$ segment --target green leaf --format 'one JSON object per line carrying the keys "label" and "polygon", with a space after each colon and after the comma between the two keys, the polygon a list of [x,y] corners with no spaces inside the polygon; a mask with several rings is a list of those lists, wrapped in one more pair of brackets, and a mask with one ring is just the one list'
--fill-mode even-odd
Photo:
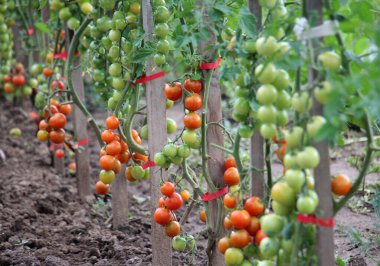
{"label": "green leaf", "polygon": [[256,38],[256,31],[257,33],[256,24],[256,19],[254,15],[246,8],[241,8],[239,12],[240,17],[239,20],[239,24],[243,31],[251,38]]}
{"label": "green leaf", "polygon": [[37,22],[36,21],[35,26],[40,32],[46,33],[50,35],[51,34],[50,29],[48,25],[42,22]]}
{"label": "green leaf", "polygon": [[346,266],[346,264],[340,256],[339,255],[336,259],[336,264],[339,266]]}
{"label": "green leaf", "polygon": [[144,62],[146,58],[153,54],[154,50],[151,48],[141,48],[137,50],[134,55],[133,60],[134,63],[140,63]]}
{"label": "green leaf", "polygon": [[39,0],[39,10],[41,10],[45,7],[48,2],[48,0]]}
{"label": "green leaf", "polygon": [[233,14],[230,7],[228,7],[228,6],[221,3],[216,3],[214,7],[213,8],[218,11],[220,11],[220,12],[225,14],[225,15],[229,16],[233,15]]}

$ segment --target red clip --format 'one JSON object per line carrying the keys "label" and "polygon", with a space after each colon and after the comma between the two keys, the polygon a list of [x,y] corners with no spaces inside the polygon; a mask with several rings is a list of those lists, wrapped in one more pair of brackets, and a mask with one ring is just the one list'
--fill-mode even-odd
{"label": "red clip", "polygon": [[34,29],[33,28],[29,28],[27,31],[27,34],[30,36],[34,34]]}
{"label": "red clip", "polygon": [[[66,52],[62,52],[64,53],[54,54],[53,57],[55,59],[62,59],[64,60],[68,57],[68,53]],[[77,56],[79,55],[79,52],[77,51],[72,55]]]}
{"label": "red clip", "polygon": [[297,217],[298,222],[303,223],[309,223],[318,225],[324,227],[334,227],[334,219],[332,218],[317,218],[316,216],[312,215],[307,215],[299,214]]}
{"label": "red clip", "polygon": [[145,171],[146,168],[149,168],[157,165],[152,161],[150,161],[146,162],[146,163],[142,165],[142,167]]}
{"label": "red clip", "polygon": [[74,149],[78,149],[78,147],[83,146],[85,146],[89,141],[89,139],[87,138],[85,138],[79,141],[78,142],[78,143],[74,145]]}
{"label": "red clip", "polygon": [[201,200],[205,202],[213,200],[218,198],[228,193],[228,186],[227,186],[223,188],[222,188],[217,191],[213,193],[206,192],[202,197],[201,195]]}
{"label": "red clip", "polygon": [[205,70],[216,69],[218,68],[221,61],[221,58],[219,57],[216,62],[211,62],[209,63],[205,62],[198,66],[198,69]]}
{"label": "red clip", "polygon": [[138,79],[134,82],[131,83],[133,84],[137,84],[146,83],[155,79],[157,79],[165,76],[166,75],[165,72],[161,71],[162,72],[158,72],[149,76],[143,76]]}

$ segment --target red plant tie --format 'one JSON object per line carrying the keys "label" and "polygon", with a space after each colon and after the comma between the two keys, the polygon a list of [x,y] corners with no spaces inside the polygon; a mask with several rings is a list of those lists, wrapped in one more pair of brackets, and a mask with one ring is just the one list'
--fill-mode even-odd
{"label": "red plant tie", "polygon": [[162,72],[158,72],[149,76],[145,76],[145,75],[142,76],[134,82],[131,83],[133,84],[137,84],[146,83],[153,80],[163,77],[166,75],[165,72],[161,71]]}
{"label": "red plant tie", "polygon": [[228,186],[226,186],[220,189],[215,192],[211,193],[207,192],[202,196],[201,195],[201,200],[205,202],[213,200],[218,198],[228,193]]}
{"label": "red plant tie", "polygon": [[198,69],[205,70],[216,69],[218,68],[221,61],[221,58],[219,57],[216,62],[208,62],[210,63],[205,62],[198,66]]}

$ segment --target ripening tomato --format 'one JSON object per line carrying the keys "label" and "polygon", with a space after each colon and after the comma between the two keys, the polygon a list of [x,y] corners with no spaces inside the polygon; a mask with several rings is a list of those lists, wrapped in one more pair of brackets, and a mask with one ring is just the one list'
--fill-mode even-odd
{"label": "ripening tomato", "polygon": [[39,130],[37,133],[37,137],[40,141],[44,141],[48,140],[49,136],[49,133],[45,130]]}
{"label": "ripening tomato", "polygon": [[61,149],[57,149],[55,153],[55,156],[58,158],[63,158],[64,156],[64,151]]}
{"label": "ripening tomato", "polygon": [[218,246],[217,247],[219,251],[223,254],[224,254],[226,250],[230,247],[231,247],[230,241],[229,237],[225,237],[221,238],[218,242]]}
{"label": "ripening tomato", "polygon": [[181,198],[182,196],[183,201],[188,201],[190,199],[191,195],[189,191],[188,190],[184,190],[180,192]]}
{"label": "ripening tomato", "polygon": [[3,82],[6,83],[11,82],[12,81],[12,77],[9,75],[4,75],[3,78]]}
{"label": "ripening tomato", "polygon": [[188,91],[194,92],[195,93],[199,93],[202,89],[202,82],[199,80],[186,79],[184,83],[184,88]]}
{"label": "ripening tomato", "polygon": [[41,120],[39,123],[39,130],[46,130],[48,126],[48,125],[45,120]]}
{"label": "ripening tomato", "polygon": [[97,194],[101,195],[105,195],[109,193],[109,186],[108,184],[104,184],[102,181],[98,181],[95,186],[95,190]]}
{"label": "ripening tomato", "polygon": [[236,168],[236,165],[235,158],[233,157],[229,157],[231,158],[227,158],[224,164],[225,171],[226,170],[229,168],[234,167]]}
{"label": "ripening tomato", "polygon": [[199,217],[202,222],[206,223],[206,219],[207,219],[206,215],[206,211],[205,210],[201,210],[199,213]]}
{"label": "ripening tomato", "polygon": [[181,83],[177,82],[174,82],[174,83],[170,85],[171,84],[166,84],[165,87],[165,94],[166,98],[170,100],[175,101],[181,98],[182,96],[182,87]]}
{"label": "ripening tomato", "polygon": [[164,197],[160,197],[158,201],[158,208],[163,208],[164,207],[164,203],[165,199]]}
{"label": "ripening tomato", "polygon": [[252,218],[251,216],[250,224],[245,228],[251,236],[255,236],[255,235],[260,228],[260,222],[258,218],[253,216]]}
{"label": "ripening tomato", "polygon": [[200,127],[201,125],[201,117],[195,112],[191,112],[184,116],[183,123],[184,121],[184,126],[188,129],[196,129]]}
{"label": "ripening tomato", "polygon": [[52,142],[57,144],[62,143],[64,142],[65,138],[66,135],[64,130],[62,129],[56,129],[58,130],[54,130],[50,132],[49,133],[49,137]]}
{"label": "ripening tomato", "polygon": [[166,207],[170,210],[176,210],[180,208],[183,204],[183,200],[180,194],[176,192],[175,192],[170,195],[170,196],[165,199],[165,203],[164,203]]}
{"label": "ripening tomato", "polygon": [[119,154],[116,156],[118,160],[122,163],[126,163],[130,160],[131,156],[129,151],[127,150],[125,151],[123,153],[123,151]]}
{"label": "ripening tomato", "polygon": [[4,86],[4,92],[8,94],[13,93],[15,90],[15,86],[11,83],[5,83]]}
{"label": "ripening tomato", "polygon": [[184,102],[185,108],[189,110],[190,111],[196,111],[200,109],[202,107],[203,101],[202,97],[199,94],[195,93],[194,94],[185,98]]}
{"label": "ripening tomato", "polygon": [[170,197],[175,191],[175,187],[173,183],[169,182],[165,182],[160,188],[161,192],[164,196]]}
{"label": "ripening tomato", "polygon": [[125,176],[127,180],[131,182],[135,182],[136,180],[132,175],[132,166],[130,166],[126,168],[125,172]]}
{"label": "ripening tomato", "polygon": [[63,128],[66,124],[67,120],[65,115],[61,113],[55,113],[49,120],[49,125],[54,129],[59,129]]}
{"label": "ripening tomato", "polygon": [[165,227],[165,234],[170,237],[173,237],[179,234],[180,232],[180,224],[176,221],[170,221]]}
{"label": "ripening tomato", "polygon": [[267,236],[263,231],[259,229],[256,234],[255,237],[255,243],[259,245],[264,238],[267,238]]}
{"label": "ripening tomato", "polygon": [[228,186],[232,186],[240,183],[240,179],[238,171],[236,167],[231,167],[227,169],[224,174],[224,180],[227,184]]}
{"label": "ripening tomato", "polygon": [[72,110],[72,108],[70,104],[63,104],[65,105],[61,105],[59,108],[59,112],[60,112],[67,116],[71,114]]}
{"label": "ripening tomato", "polygon": [[119,126],[119,120],[116,116],[112,115],[114,116],[110,116],[106,119],[105,123],[108,129],[114,130],[118,128]]}
{"label": "ripening tomato", "polygon": [[231,230],[233,226],[229,216],[226,216],[224,219],[223,224],[226,230]]}
{"label": "ripening tomato", "polygon": [[49,67],[48,69],[47,67],[43,69],[43,75],[46,77],[50,77],[53,73],[53,72]]}
{"label": "ripening tomato", "polygon": [[226,194],[223,199],[224,206],[227,208],[232,209],[235,207],[236,203],[236,196],[231,196],[230,194]]}
{"label": "ripening tomato", "polygon": [[107,143],[108,143],[112,142],[115,138],[115,134],[111,131],[113,130],[104,130],[101,135],[102,140]]}
{"label": "ripening tomato", "polygon": [[121,145],[119,141],[114,140],[114,141],[111,142],[107,144],[106,148],[105,149],[108,155],[112,155],[115,156],[119,154],[120,154],[121,150]]}
{"label": "ripening tomato", "polygon": [[164,208],[157,208],[154,213],[154,219],[156,223],[163,225],[165,225],[171,221],[172,216],[169,210]]}
{"label": "ripening tomato", "polygon": [[233,226],[238,229],[242,229],[247,227],[250,223],[251,217],[249,213],[245,210],[236,210],[231,213],[230,218]]}

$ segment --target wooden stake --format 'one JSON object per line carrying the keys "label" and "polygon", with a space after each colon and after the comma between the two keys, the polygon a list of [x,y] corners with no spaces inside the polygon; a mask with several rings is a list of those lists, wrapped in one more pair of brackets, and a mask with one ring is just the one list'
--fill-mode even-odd
{"label": "wooden stake", "polygon": [[113,224],[113,229],[121,229],[128,224],[128,214],[129,212],[128,203],[127,181],[124,175],[125,169],[125,165],[124,165],[112,185],[112,202]]}
{"label": "wooden stake", "polygon": [[[251,195],[259,197],[263,199],[264,197],[265,186],[264,173],[262,170],[264,169],[264,140],[259,132],[255,132],[251,139],[250,158],[251,156],[251,166],[253,167],[251,177]],[[249,8],[251,12],[255,15],[257,24],[256,23],[258,31],[261,28],[262,10],[258,0],[249,0]]]}
{"label": "wooden stake", "polygon": [[[333,203],[331,190],[330,171],[330,161],[329,150],[327,140],[316,144],[315,146],[320,155],[320,163],[314,170],[315,184],[315,188],[319,198],[319,204],[317,210],[317,216],[323,218],[333,218]],[[333,227],[325,227],[317,226],[317,238],[316,255],[318,259],[318,265],[323,266],[331,266],[335,265],[334,252],[334,232]],[[319,25],[323,22],[323,5],[322,0],[311,0],[307,1],[306,11],[310,14],[317,15]],[[313,115],[323,115],[323,106],[313,99]],[[316,78],[317,72],[311,68],[309,70],[309,83],[312,84]]]}
{"label": "wooden stake", "polygon": [[[148,136],[149,156],[152,161],[154,154],[160,151],[167,141],[166,122],[166,100],[164,94],[164,78],[159,78],[147,83],[146,83],[147,107],[148,129]],[[151,233],[152,251],[152,265],[159,266],[168,266],[172,265],[172,260],[171,239],[164,234],[163,227],[159,225],[152,220],[152,229]],[[150,167],[151,187],[151,213],[153,214],[157,206],[157,202],[161,195],[160,190],[160,182],[161,174],[158,167]],[[142,7],[143,25],[146,35],[146,40],[148,40],[152,37],[154,24],[153,23],[152,7],[149,0],[142,0]],[[154,72],[161,71],[155,67],[152,60],[146,65],[146,75],[151,75],[155,68]],[[162,172],[163,176],[165,176],[167,172]]]}

